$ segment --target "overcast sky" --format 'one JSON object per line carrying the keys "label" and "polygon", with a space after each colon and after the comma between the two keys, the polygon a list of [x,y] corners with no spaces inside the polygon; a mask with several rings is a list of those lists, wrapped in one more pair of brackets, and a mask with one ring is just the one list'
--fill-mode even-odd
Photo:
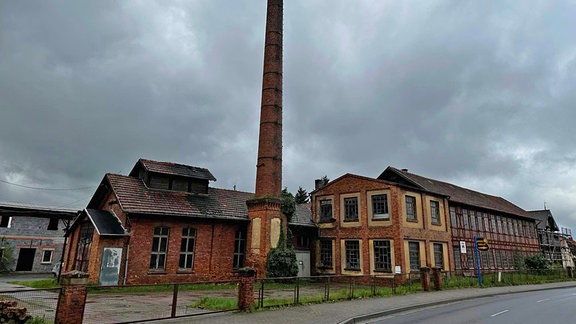
{"label": "overcast sky", "polygon": [[[286,0],[284,12],[284,186],[294,193],[301,186],[311,192],[315,178],[327,175],[332,180],[348,172],[376,178],[388,165],[407,169],[414,173],[502,197],[527,210],[543,209],[545,202],[560,225],[576,230],[576,34],[576,3],[572,1],[457,1],[311,0]],[[140,157],[209,168],[218,180],[212,186],[254,192],[261,87],[266,0],[106,1],[35,1],[3,0],[0,6],[0,201],[83,208],[106,172],[127,174]],[[76,190],[42,190],[23,187]]]}

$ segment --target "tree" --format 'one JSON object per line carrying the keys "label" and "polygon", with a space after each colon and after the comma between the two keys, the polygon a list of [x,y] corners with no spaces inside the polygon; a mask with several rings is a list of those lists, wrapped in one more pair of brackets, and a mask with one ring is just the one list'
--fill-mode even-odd
{"label": "tree", "polygon": [[13,256],[13,249],[7,242],[3,236],[0,240],[0,273],[6,273],[12,271],[10,268],[14,261]]}
{"label": "tree", "polygon": [[301,204],[308,203],[309,201],[309,195],[306,190],[301,187],[300,186],[295,196],[295,200],[296,204]]}

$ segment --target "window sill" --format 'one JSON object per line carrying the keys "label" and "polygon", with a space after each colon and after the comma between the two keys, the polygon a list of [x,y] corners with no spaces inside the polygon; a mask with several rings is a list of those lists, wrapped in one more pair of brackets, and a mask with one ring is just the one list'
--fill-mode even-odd
{"label": "window sill", "polygon": [[372,271],[380,273],[390,273],[391,275],[392,271],[391,269],[375,269]]}
{"label": "window sill", "polygon": [[357,222],[355,223],[359,222],[359,219],[344,219],[344,222],[347,223],[353,223]]}
{"label": "window sill", "polygon": [[336,222],[336,219],[334,218],[327,218],[323,219],[320,219],[319,222],[321,224],[328,224]]}
{"label": "window sill", "polygon": [[442,224],[441,223],[437,223],[433,222],[430,224],[437,226],[442,226]]}
{"label": "window sill", "polygon": [[344,268],[345,271],[352,271],[359,272],[362,270],[359,268]]}
{"label": "window sill", "polygon": [[51,262],[41,262],[41,265],[50,265],[53,263]]}
{"label": "window sill", "polygon": [[320,270],[332,270],[333,268],[333,266],[318,266],[317,268]]}
{"label": "window sill", "polygon": [[388,218],[374,218],[373,216],[372,221],[382,222],[386,221],[390,221],[390,220],[389,216]]}
{"label": "window sill", "polygon": [[149,270],[148,274],[151,275],[165,275],[167,274],[166,270]]}
{"label": "window sill", "polygon": [[416,219],[406,219],[407,222],[416,223],[418,223],[418,220]]}
{"label": "window sill", "polygon": [[178,269],[176,273],[179,274],[192,274],[195,272],[191,269]]}

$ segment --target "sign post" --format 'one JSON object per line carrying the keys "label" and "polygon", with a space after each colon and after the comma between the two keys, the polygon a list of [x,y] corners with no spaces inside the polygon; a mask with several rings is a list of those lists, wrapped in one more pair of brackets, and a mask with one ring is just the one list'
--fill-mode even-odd
{"label": "sign post", "polygon": [[481,288],[483,287],[482,280],[482,276],[480,266],[479,254],[479,250],[486,251],[489,249],[488,242],[487,244],[487,239],[480,237],[478,237],[474,236],[474,247],[475,253],[476,265],[478,276],[479,287]]}

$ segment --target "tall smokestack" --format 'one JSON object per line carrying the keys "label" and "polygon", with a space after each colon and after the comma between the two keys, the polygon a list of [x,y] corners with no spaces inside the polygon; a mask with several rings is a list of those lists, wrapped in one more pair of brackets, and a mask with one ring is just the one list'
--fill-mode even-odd
{"label": "tall smokestack", "polygon": [[270,196],[280,196],[282,188],[282,62],[283,56],[282,52],[283,34],[283,0],[268,0],[267,9],[263,75],[260,124],[255,197]]}

